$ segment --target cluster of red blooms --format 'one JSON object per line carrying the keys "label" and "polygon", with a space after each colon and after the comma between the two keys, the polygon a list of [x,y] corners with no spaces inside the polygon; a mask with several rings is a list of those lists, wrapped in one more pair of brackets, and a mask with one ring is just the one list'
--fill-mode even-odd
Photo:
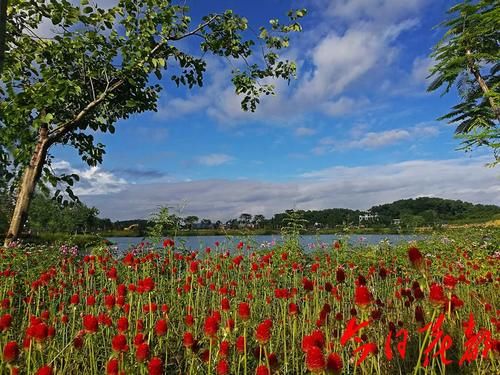
{"label": "cluster of red blooms", "polygon": [[306,366],[309,371],[313,373],[322,373],[325,371],[330,374],[339,374],[342,372],[343,364],[341,357],[336,353],[330,353],[325,356],[325,339],[323,331],[319,330],[315,330],[310,334],[303,337],[301,346],[306,358]]}
{"label": "cluster of red blooms", "polygon": [[[121,375],[138,366],[151,375],[167,373],[171,364],[162,360],[164,351],[182,345],[187,352],[186,358],[201,360],[219,375],[234,373],[233,353],[243,357],[254,355],[252,372],[261,375],[283,371],[280,363],[284,356],[279,345],[282,331],[290,337],[288,322],[301,327],[294,348],[303,351],[304,365],[311,373],[341,373],[344,365],[333,343],[343,345],[354,344],[353,354],[359,364],[369,356],[376,357],[382,340],[365,327],[375,322],[389,325],[389,333],[385,339],[386,360],[392,360],[394,347],[402,359],[409,339],[407,324],[414,324],[422,336],[429,332],[422,360],[425,366],[436,354],[445,365],[452,359],[445,356],[452,339],[442,329],[444,318],[454,311],[458,317],[465,309],[461,287],[471,282],[480,285],[498,282],[493,272],[486,273],[475,263],[450,266],[443,260],[444,272],[431,274],[436,263],[413,246],[408,249],[408,259],[413,267],[427,278],[423,285],[386,261],[363,268],[353,262],[335,263],[334,256],[315,257],[309,266],[282,250],[261,255],[256,253],[233,255],[205,249],[206,258],[199,257],[197,252],[183,254],[174,252],[174,241],[165,239],[162,259],[158,254],[134,252],[117,259],[109,255],[85,256],[81,262],[66,260],[58,267],[50,267],[26,285],[29,292],[16,302],[14,293],[6,293],[0,307],[0,334],[9,333],[2,337],[2,360],[15,368],[23,368],[21,363],[25,355],[20,349],[47,350],[66,339],[74,353],[84,353],[88,346],[103,342],[106,360],[98,364],[109,375]],[[484,358],[491,351],[499,351],[500,344],[488,329],[476,328],[473,316],[464,325],[467,351],[460,360],[460,365],[474,361],[480,355]],[[17,340],[10,341],[14,318],[21,315],[16,311],[22,305],[37,313],[21,326],[27,327]],[[475,296],[482,303],[492,326],[500,329],[494,305]],[[60,371],[54,363],[46,361],[50,364],[39,367],[37,374],[45,375]],[[411,323],[390,312],[398,309],[416,321]],[[441,313],[435,322],[428,322],[429,310]],[[15,277],[16,272],[0,270],[0,276]],[[386,294],[377,282],[391,286]],[[478,278],[468,272],[469,268],[481,273]],[[241,241],[236,247],[241,251],[246,245]],[[331,246],[339,251],[342,247],[338,242]],[[358,323],[359,316],[368,319]],[[179,335],[177,342],[172,335]],[[66,334],[75,327],[70,336]]]}

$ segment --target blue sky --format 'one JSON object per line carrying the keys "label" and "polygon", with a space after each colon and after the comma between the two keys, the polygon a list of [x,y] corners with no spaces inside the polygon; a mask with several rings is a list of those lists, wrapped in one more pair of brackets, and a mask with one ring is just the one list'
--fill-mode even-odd
{"label": "blue sky", "polygon": [[[302,23],[305,30],[292,38],[291,46],[283,55],[298,62],[298,77],[288,85],[284,82],[276,82],[278,95],[264,98],[256,113],[243,113],[230,82],[231,65],[226,61],[207,55],[208,70],[203,88],[190,90],[175,87],[165,74],[158,112],[141,114],[119,122],[115,135],[99,134],[96,138],[107,146],[104,163],[97,168],[88,168],[71,148],[54,149],[56,169],[80,173],[82,180],[75,190],[85,202],[100,208],[101,216],[116,219],[148,217],[155,208],[163,204],[181,208],[182,215],[193,214],[214,219],[227,219],[246,212],[268,216],[288,208],[313,209],[340,207],[366,209],[375,204],[425,195],[487,203],[500,204],[500,190],[497,172],[484,166],[492,157],[482,150],[468,155],[456,150],[460,143],[453,136],[454,127],[435,120],[459,100],[454,92],[442,97],[437,93],[426,93],[428,68],[433,64],[428,55],[444,30],[432,28],[443,20],[446,11],[455,1],[407,0],[391,0],[211,1],[187,1],[192,8],[194,21],[204,14],[229,8],[247,17],[255,30],[272,18],[283,17],[290,8],[307,8],[309,13]],[[186,48],[200,56],[196,44],[187,44]],[[111,0],[98,3],[109,6]]]}

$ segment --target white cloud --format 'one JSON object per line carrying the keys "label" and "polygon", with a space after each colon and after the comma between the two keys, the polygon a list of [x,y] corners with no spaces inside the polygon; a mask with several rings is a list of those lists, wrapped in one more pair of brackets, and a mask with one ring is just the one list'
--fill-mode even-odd
{"label": "white cloud", "polygon": [[428,57],[416,57],[414,61],[412,66],[411,77],[415,84],[423,84],[427,85],[428,77],[430,73],[430,69],[434,64],[434,60]]}
{"label": "white cloud", "polygon": [[[256,113],[246,113],[241,110],[241,98],[236,95],[230,81],[230,66],[224,61],[209,57],[207,67],[207,81],[204,88],[194,94],[190,93],[184,98],[165,97],[159,109],[159,116],[163,118],[177,117],[197,113],[204,113],[225,126],[234,126],[240,123],[258,121],[272,125],[281,124],[296,125],[302,120],[301,116],[311,112],[320,112],[332,117],[345,115],[362,109],[366,112],[369,100],[356,89],[362,79],[381,82],[388,73],[399,52],[399,48],[396,43],[401,34],[415,27],[418,23],[416,16],[424,0],[393,1],[395,0],[360,0],[358,1],[323,1],[323,6],[315,4],[317,10],[322,9],[316,26],[293,40],[294,44],[286,57],[298,60],[298,79],[289,86],[282,80],[273,81],[278,95],[263,97]],[[382,84],[375,86],[382,90]],[[368,76],[370,72],[376,73]]]}
{"label": "white cloud", "polygon": [[384,147],[409,138],[411,137],[411,133],[407,130],[403,129],[393,129],[388,131],[378,132],[369,132],[364,135],[361,139],[349,141],[345,146],[347,148],[367,148],[371,149]]}
{"label": "white cloud", "polygon": [[369,104],[369,100],[365,98],[354,99],[349,97],[342,96],[335,100],[329,100],[323,103],[322,107],[322,111],[327,114],[331,116],[338,116],[351,113],[354,111],[364,111]]}
{"label": "white cloud", "polygon": [[251,180],[240,181],[232,180],[207,180],[172,183],[130,184],[122,186],[118,192],[81,197],[86,203],[98,207],[104,217],[115,219],[137,218],[146,217],[160,205],[178,205],[188,203],[182,215],[193,214],[214,219],[226,219],[237,216],[242,212],[269,216],[289,208],[308,209],[320,209],[336,207],[344,207],[356,209],[367,209],[373,205],[385,203],[400,199],[422,196],[433,196],[482,203],[500,204],[500,188],[498,171],[483,167],[487,160],[478,158],[472,159],[461,158],[446,160],[414,160],[398,163],[350,167],[340,166],[304,173],[296,179],[283,183],[275,183]]}
{"label": "white cloud", "polygon": [[311,136],[317,133],[317,132],[315,129],[307,127],[300,127],[295,129],[294,134],[298,137]]}
{"label": "white cloud", "polygon": [[375,149],[384,147],[408,140],[420,140],[424,138],[429,138],[437,136],[440,132],[438,127],[432,123],[419,123],[412,127],[404,128],[399,128],[376,132],[368,131],[366,125],[359,125],[354,127],[348,139],[334,139],[331,137],[326,137],[319,139],[316,147],[311,151],[315,154],[320,155],[330,152],[339,150],[354,149]]}
{"label": "white cloud", "polygon": [[197,158],[196,161],[200,164],[202,165],[211,167],[212,166],[217,166],[225,164],[235,159],[231,156],[226,154],[217,153],[213,153],[213,154],[204,155]]}
{"label": "white cloud", "polygon": [[76,181],[73,191],[77,196],[102,195],[102,194],[117,193],[123,190],[128,183],[125,179],[116,177],[113,173],[103,170],[98,166],[85,169],[84,168],[80,169],[72,167],[69,162],[63,160],[52,163],[52,167],[57,174],[76,174],[81,178],[77,183]]}
{"label": "white cloud", "polygon": [[381,22],[396,21],[410,13],[414,13],[418,11],[427,0],[338,0],[328,0],[329,4],[327,8],[326,13],[331,16],[335,16],[350,21],[362,19],[369,19]]}

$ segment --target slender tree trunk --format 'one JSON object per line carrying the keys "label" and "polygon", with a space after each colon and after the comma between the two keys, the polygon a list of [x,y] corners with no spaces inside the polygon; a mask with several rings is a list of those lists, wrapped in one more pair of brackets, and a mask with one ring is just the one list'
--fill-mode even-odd
{"label": "slender tree trunk", "polygon": [[41,174],[43,166],[45,163],[49,144],[47,134],[47,126],[41,126],[39,133],[39,138],[31,160],[29,164],[26,168],[23,174],[21,185],[19,189],[14,210],[7,235],[4,242],[4,246],[8,246],[13,241],[17,239],[21,232],[26,220],[30,203],[37,183]]}
{"label": "slender tree trunk", "polygon": [[[471,72],[474,76],[484,94],[489,95],[489,88],[484,80],[481,75],[471,56],[471,52],[467,50],[466,54],[469,59],[469,68]],[[491,96],[488,96],[488,100],[493,111],[497,119],[500,120],[500,110]]]}

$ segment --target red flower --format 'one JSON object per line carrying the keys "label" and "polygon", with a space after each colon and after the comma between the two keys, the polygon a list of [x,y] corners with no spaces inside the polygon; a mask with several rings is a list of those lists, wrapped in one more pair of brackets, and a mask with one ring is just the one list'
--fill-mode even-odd
{"label": "red flower", "polygon": [[229,364],[228,363],[226,359],[221,359],[217,364],[216,370],[218,375],[225,375],[229,374],[230,370]]}
{"label": "red flower", "polygon": [[441,285],[434,283],[430,285],[430,291],[429,298],[430,302],[436,305],[442,305],[446,303],[446,297],[445,297],[443,289]]}
{"label": "red flower", "polygon": [[143,280],[142,281],[142,285],[144,289],[144,292],[150,292],[155,289],[155,284],[154,280],[150,277],[148,277]]}
{"label": "red flower", "polygon": [[86,305],[89,306],[94,306],[96,301],[95,296],[93,295],[89,295],[88,297],[87,295],[86,301]]}
{"label": "red flower", "polygon": [[241,320],[245,321],[249,319],[250,317],[250,308],[249,304],[245,302],[241,302],[238,307],[238,314]]}
{"label": "red flower", "polygon": [[369,290],[365,285],[360,285],[356,287],[355,292],[354,301],[355,299],[355,304],[362,308],[366,307],[372,302],[373,298],[370,291]]}
{"label": "red flower", "polygon": [[133,340],[134,346],[136,346],[137,347],[144,342],[145,338],[143,333],[137,333],[135,337],[134,338],[134,342]]}
{"label": "red flower", "polygon": [[192,348],[194,344],[194,340],[193,336],[191,332],[185,332],[183,336],[183,344],[186,348],[190,349]]}
{"label": "red flower", "polygon": [[245,341],[246,341],[244,336],[240,336],[238,337],[237,337],[235,345],[238,352],[242,354],[245,352]]}
{"label": "red flower", "polygon": [[135,353],[137,361],[139,362],[143,362],[148,359],[149,355],[149,345],[146,343],[141,343],[137,348]]}
{"label": "red flower", "polygon": [[164,248],[169,247],[174,247],[175,244],[173,240],[169,239],[165,239],[163,242],[163,246]]}
{"label": "red flower", "polygon": [[0,317],[0,331],[4,331],[10,328],[12,321],[12,316],[9,314],[5,314]]}
{"label": "red flower", "polygon": [[234,329],[235,323],[234,319],[230,318],[228,318],[228,320],[226,322],[226,328],[230,331],[232,331]]}
{"label": "red flower", "polygon": [[293,316],[297,315],[298,313],[298,308],[297,304],[293,303],[290,303],[288,309],[289,314]]}
{"label": "red flower", "polygon": [[270,372],[268,368],[264,365],[259,365],[256,370],[256,375],[270,375]]}
{"label": "red flower", "polygon": [[332,353],[328,355],[326,367],[327,373],[334,374],[336,375],[341,373],[342,372],[343,364],[342,358],[337,354],[336,353]]}
{"label": "red flower", "polygon": [[257,326],[256,333],[255,332],[256,339],[259,343],[260,345],[264,345],[269,342],[271,335],[272,321],[269,319],[267,319],[261,323]]}
{"label": "red flower", "polygon": [[98,328],[98,320],[95,316],[91,315],[84,315],[83,318],[83,324],[84,328],[87,333],[93,333],[97,332]]}
{"label": "red flower", "polygon": [[163,373],[163,364],[161,359],[157,357],[154,357],[149,361],[148,366],[148,374],[151,375],[162,375]]}
{"label": "red flower", "polygon": [[117,271],[115,267],[111,267],[106,273],[107,278],[112,280],[116,280],[117,278]]}
{"label": "red flower", "polygon": [[112,338],[112,347],[113,351],[118,352],[124,352],[128,351],[128,348],[126,336],[122,334],[119,334]]}
{"label": "red flower", "polygon": [[424,264],[424,259],[421,253],[418,248],[414,247],[410,247],[408,250],[408,256],[410,261],[412,265],[418,269],[420,269]]}
{"label": "red flower", "polygon": [[75,305],[79,304],[80,300],[79,295],[77,294],[73,294],[70,298],[70,304]]}
{"label": "red flower", "polygon": [[229,299],[225,297],[221,300],[221,309],[224,311],[228,311],[230,310],[230,306]]}
{"label": "red flower", "polygon": [[443,277],[443,284],[450,289],[454,289],[454,288],[458,281],[456,278],[449,274],[448,274]]}
{"label": "red flower", "polygon": [[215,337],[219,328],[219,322],[217,318],[212,315],[213,316],[208,316],[205,321],[204,327],[204,331],[205,335],[211,337]]}
{"label": "red flower", "polygon": [[314,283],[310,280],[308,278],[304,277],[302,280],[303,286],[306,291],[312,291],[314,288]]}
{"label": "red flower", "polygon": [[109,375],[119,375],[119,363],[118,359],[114,358],[112,358],[107,362],[106,369],[106,374]]}
{"label": "red flower", "polygon": [[323,352],[319,347],[313,346],[306,353],[306,365],[309,371],[316,373],[320,373],[324,371],[326,364]]}
{"label": "red flower", "polygon": [[115,303],[115,296],[113,295],[106,295],[104,298],[104,303],[106,307],[107,308],[111,310],[114,307]]}
{"label": "red flower", "polygon": [[78,334],[73,340],[73,345],[75,349],[80,349],[82,348],[84,343],[82,335],[84,334]]}
{"label": "red flower", "polygon": [[120,333],[126,332],[128,329],[129,325],[127,317],[120,317],[117,322],[117,328]]}
{"label": "red flower", "polygon": [[19,353],[19,349],[16,341],[10,341],[4,346],[3,353],[3,360],[8,363],[11,362],[15,361],[18,357]]}
{"label": "red flower", "polygon": [[453,311],[458,308],[460,308],[464,306],[464,302],[458,298],[455,294],[453,294],[449,302],[451,311]]}
{"label": "red flower", "polygon": [[165,319],[161,319],[157,321],[155,325],[155,331],[156,335],[160,336],[164,336],[167,333],[168,329],[168,324],[166,320]]}
{"label": "red flower", "polygon": [[194,317],[190,314],[188,314],[185,319],[185,322],[188,327],[191,327],[194,323]]}
{"label": "red flower", "polygon": [[219,353],[218,353],[221,358],[227,358],[229,354],[230,347],[230,343],[227,341],[225,340],[220,343]]}
{"label": "red flower", "polygon": [[306,352],[314,346],[315,346],[314,339],[311,335],[305,335],[302,340],[302,342],[301,347],[304,352]]}
{"label": "red flower", "polygon": [[120,296],[126,296],[127,292],[127,287],[123,284],[119,284],[117,287],[117,294]]}
{"label": "red flower", "polygon": [[37,375],[52,375],[53,373],[53,371],[51,367],[47,365],[48,366],[44,366],[40,368],[39,368],[36,374]]}
{"label": "red flower", "polygon": [[344,282],[346,277],[344,269],[341,267],[339,267],[336,271],[336,279],[338,283],[342,283]]}
{"label": "red flower", "polygon": [[191,261],[189,265],[189,272],[195,274],[198,272],[199,266],[199,262],[197,261]]}
{"label": "red flower", "polygon": [[42,322],[32,326],[31,332],[31,336],[38,342],[42,342],[45,341],[48,336],[48,326],[44,323]]}

